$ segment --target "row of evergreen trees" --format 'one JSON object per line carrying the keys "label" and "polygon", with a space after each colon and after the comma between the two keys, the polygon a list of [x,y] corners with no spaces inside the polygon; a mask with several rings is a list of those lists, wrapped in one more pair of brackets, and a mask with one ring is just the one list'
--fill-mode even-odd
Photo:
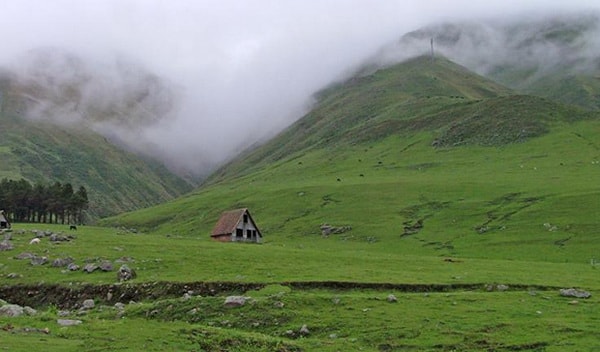
{"label": "row of evergreen trees", "polygon": [[86,189],[82,185],[76,192],[70,183],[62,184],[58,182],[46,185],[40,184],[33,185],[24,179],[16,181],[4,178],[0,182],[0,209],[4,210],[6,215],[11,221],[18,222],[61,223],[83,223],[84,212],[88,207],[89,203]]}

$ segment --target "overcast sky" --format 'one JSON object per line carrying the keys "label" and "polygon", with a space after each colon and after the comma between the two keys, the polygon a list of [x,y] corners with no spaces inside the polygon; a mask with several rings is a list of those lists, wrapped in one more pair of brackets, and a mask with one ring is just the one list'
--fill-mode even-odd
{"label": "overcast sky", "polygon": [[161,145],[159,150],[173,160],[179,158],[190,170],[220,162],[240,148],[275,132],[301,116],[310,102],[311,94],[355,67],[381,47],[407,32],[437,21],[522,15],[535,16],[539,13],[600,9],[600,0],[503,0],[499,1],[443,0],[295,0],[195,0],[0,0],[0,30],[1,36],[0,65],[10,65],[25,51],[39,47],[59,47],[100,62],[112,62],[117,57],[124,57],[169,80],[181,88],[182,101],[175,121],[147,132],[146,137]]}

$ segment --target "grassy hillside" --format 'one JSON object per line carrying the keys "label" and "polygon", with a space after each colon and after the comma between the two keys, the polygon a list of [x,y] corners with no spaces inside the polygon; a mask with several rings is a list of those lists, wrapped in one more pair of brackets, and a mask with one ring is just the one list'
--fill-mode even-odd
{"label": "grassy hillside", "polygon": [[69,127],[37,121],[26,120],[23,116],[26,107],[23,98],[10,89],[10,81],[6,78],[0,84],[0,125],[2,129],[2,137],[0,141],[0,178],[18,179],[23,178],[32,183],[48,183],[53,182],[70,183],[75,187],[86,186],[90,200],[90,214],[94,217],[111,215],[145,207],[171,199],[190,190],[192,185],[174,175],[158,162],[141,158],[110,143],[104,138],[80,126]]}
{"label": "grassy hillside", "polygon": [[[575,108],[528,96],[508,95],[509,91],[444,60],[432,63],[422,58],[365,76],[325,92],[319,105],[309,114],[269,143],[242,156],[218,172],[205,186],[177,201],[107,220],[104,224],[117,224],[180,234],[206,237],[221,211],[242,206],[249,207],[262,226],[268,242],[319,240],[321,224],[353,227],[351,232],[337,237],[343,241],[356,241],[368,244],[381,243],[381,249],[414,253],[507,259],[519,259],[534,249],[548,261],[590,260],[595,254],[594,239],[588,235],[599,229],[598,185],[592,182],[600,169],[600,145],[594,141],[600,127],[597,116]],[[416,87],[426,85],[415,80],[429,81],[432,88],[425,95]],[[378,99],[371,97],[377,84],[380,88]]]}

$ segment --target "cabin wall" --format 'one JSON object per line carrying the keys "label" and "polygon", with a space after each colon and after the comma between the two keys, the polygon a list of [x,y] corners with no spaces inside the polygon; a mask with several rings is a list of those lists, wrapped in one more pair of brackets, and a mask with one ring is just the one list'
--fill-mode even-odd
{"label": "cabin wall", "polygon": [[232,240],[232,236],[230,235],[219,235],[221,236],[216,236],[212,237],[213,239],[213,240],[221,242],[231,242]]}
{"label": "cabin wall", "polygon": [[233,241],[248,242],[253,242],[260,243],[261,239],[258,233],[258,229],[253,223],[250,218],[245,215],[241,221],[240,221],[236,227],[236,232],[232,238]]}

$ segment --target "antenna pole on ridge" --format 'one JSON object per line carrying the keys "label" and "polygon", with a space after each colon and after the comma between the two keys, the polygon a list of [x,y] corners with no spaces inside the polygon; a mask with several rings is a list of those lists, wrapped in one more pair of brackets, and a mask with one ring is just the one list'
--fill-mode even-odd
{"label": "antenna pole on ridge", "polygon": [[433,64],[434,58],[434,41],[433,36],[430,40],[431,48],[431,60]]}

